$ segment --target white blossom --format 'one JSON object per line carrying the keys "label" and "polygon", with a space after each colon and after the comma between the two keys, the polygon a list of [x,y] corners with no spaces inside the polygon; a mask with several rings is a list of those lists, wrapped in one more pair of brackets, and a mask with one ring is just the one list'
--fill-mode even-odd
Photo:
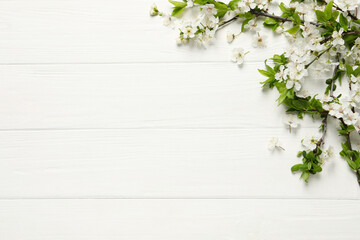
{"label": "white blossom", "polygon": [[236,35],[230,32],[227,32],[226,37],[228,43],[232,43],[234,40],[236,36],[234,36]]}
{"label": "white blossom", "polygon": [[275,79],[281,81],[286,78],[287,74],[286,76],[286,73],[284,65],[282,65],[279,67],[279,71],[275,74]]}
{"label": "white blossom", "polygon": [[347,11],[352,11],[356,10],[356,9],[359,5],[359,1],[357,0],[340,0],[336,1],[336,2],[339,8],[346,12]]}
{"label": "white blossom", "polygon": [[323,151],[321,155],[322,164],[324,164],[327,159],[328,161],[328,159],[333,157],[335,155],[334,148],[331,146],[329,146],[327,150]]}
{"label": "white blossom", "polygon": [[268,36],[261,36],[259,32],[257,32],[254,37],[253,40],[253,47],[258,48],[262,48],[266,47],[266,43],[265,41],[267,37]]}
{"label": "white blossom", "polygon": [[187,7],[193,7],[194,5],[194,1],[192,0],[188,0],[187,3]]}
{"label": "white blossom", "polygon": [[290,129],[293,128],[297,128],[299,124],[299,121],[297,115],[292,114],[288,114],[283,118],[283,122],[287,125],[288,125]]}
{"label": "white blossom", "polygon": [[273,151],[277,148],[283,150],[285,149],[280,145],[279,140],[278,138],[274,137],[273,137],[269,140],[268,145],[268,150]]}
{"label": "white blossom", "polygon": [[321,137],[322,136],[316,135],[315,136],[307,137],[302,140],[302,144],[305,149],[311,151],[315,149]]}
{"label": "white blossom", "polygon": [[184,26],[182,29],[181,27],[181,31],[183,34],[184,38],[194,38],[195,36],[196,28],[191,25],[188,25]]}
{"label": "white blossom", "polygon": [[344,112],[343,117],[343,119],[345,123],[345,124],[349,125],[353,125],[357,123],[359,119],[359,114],[348,109]]}
{"label": "white blossom", "polygon": [[341,28],[339,31],[334,31],[332,35],[333,41],[332,39],[332,43],[334,46],[338,45],[342,45],[344,44],[344,40],[342,38],[342,34],[344,30],[344,29]]}
{"label": "white blossom", "polygon": [[172,20],[171,16],[167,14],[164,14],[163,17],[163,25],[165,26],[169,26],[171,24]]}
{"label": "white blossom", "polygon": [[293,87],[295,91],[300,91],[301,87],[302,87],[300,81],[295,79],[288,79],[286,83],[286,88],[288,89],[292,89]]}
{"label": "white blossom", "polygon": [[217,10],[214,5],[215,4],[207,4],[203,6],[203,11],[204,11],[206,15],[215,15],[217,14]]}
{"label": "white blossom", "polygon": [[152,3],[150,7],[150,16],[155,16],[159,14],[159,10],[157,9],[157,5],[154,3]]}
{"label": "white blossom", "polygon": [[257,22],[256,19],[252,19],[248,22],[249,23],[245,25],[245,28],[251,31],[256,32],[260,31],[260,27]]}
{"label": "white blossom", "polygon": [[231,60],[239,65],[240,65],[244,62],[244,58],[247,53],[245,52],[243,48],[235,48],[234,50],[233,48],[232,56]]}

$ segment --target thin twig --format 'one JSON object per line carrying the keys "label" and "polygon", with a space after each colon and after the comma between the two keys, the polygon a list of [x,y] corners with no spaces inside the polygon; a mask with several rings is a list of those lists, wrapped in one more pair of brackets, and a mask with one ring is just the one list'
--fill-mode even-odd
{"label": "thin twig", "polygon": [[[248,11],[256,16],[262,16],[271,18],[279,20],[283,22],[289,22],[293,21],[289,18],[285,18],[280,16],[275,15],[265,12],[255,10],[251,9],[252,10]],[[234,21],[240,17],[238,16],[236,16],[219,24],[219,28],[223,27],[228,24]],[[313,22],[310,22],[310,24],[317,26],[317,27],[322,25],[321,24]],[[304,23],[303,20],[302,23]]]}
{"label": "thin twig", "polygon": [[307,69],[309,67],[311,67],[309,66],[321,57],[321,56],[329,50],[330,50],[331,46],[329,47],[325,50],[322,52],[317,56],[309,63],[305,65],[305,69]]}

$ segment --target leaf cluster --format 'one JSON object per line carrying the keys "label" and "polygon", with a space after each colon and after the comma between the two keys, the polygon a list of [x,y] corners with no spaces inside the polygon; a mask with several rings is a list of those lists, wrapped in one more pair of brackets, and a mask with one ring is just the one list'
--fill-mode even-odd
{"label": "leaf cluster", "polygon": [[322,171],[322,161],[320,157],[322,150],[317,146],[315,150],[311,151],[300,151],[298,154],[299,157],[302,157],[302,164],[297,164],[292,166],[291,171],[294,172],[300,171],[302,172],[301,177],[306,183],[310,175],[311,174],[315,174]]}
{"label": "leaf cluster", "polygon": [[[213,0],[194,0],[194,4],[202,5],[209,4],[214,4],[214,5],[217,10],[217,12],[216,17],[223,18],[226,13],[231,9],[228,5],[222,2]],[[180,16],[187,6],[187,0],[185,0],[181,2],[177,1],[169,0],[170,3],[174,5],[173,10],[171,16],[178,17]]]}

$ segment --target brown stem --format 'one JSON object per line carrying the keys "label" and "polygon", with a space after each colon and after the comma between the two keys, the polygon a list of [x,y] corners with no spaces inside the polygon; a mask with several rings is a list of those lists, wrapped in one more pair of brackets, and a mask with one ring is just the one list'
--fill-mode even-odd
{"label": "brown stem", "polygon": [[238,16],[236,16],[226,21],[222,22],[219,24],[219,28],[223,27],[228,24],[236,20],[237,18],[238,20]]}
{"label": "brown stem", "polygon": [[[350,151],[352,151],[352,146],[350,136],[350,132],[347,132],[346,139],[346,141],[348,145]],[[358,170],[355,170],[355,174],[357,178],[358,183],[360,186],[360,174]],[[346,127],[347,127],[347,126],[342,118],[340,118],[341,123]],[[353,161],[356,161],[354,160],[356,159],[352,158]]]}
{"label": "brown stem", "polygon": [[321,137],[317,143],[316,144],[316,148],[312,151],[315,153],[316,153],[318,149],[324,142],[325,137],[327,130],[327,122],[328,114],[327,112],[323,120],[322,121],[323,129],[323,133]]}
{"label": "brown stem", "polygon": [[[275,15],[265,12],[255,10],[251,9],[252,10],[248,11],[256,16],[262,16],[271,18],[279,20],[283,22],[293,21],[291,19],[282,17],[280,16]],[[230,23],[239,18],[239,16],[236,16],[219,24],[219,28],[220,28]],[[319,23],[311,22],[309,23],[312,24],[316,26],[320,26],[320,24]],[[302,23],[304,23],[303,20]]]}

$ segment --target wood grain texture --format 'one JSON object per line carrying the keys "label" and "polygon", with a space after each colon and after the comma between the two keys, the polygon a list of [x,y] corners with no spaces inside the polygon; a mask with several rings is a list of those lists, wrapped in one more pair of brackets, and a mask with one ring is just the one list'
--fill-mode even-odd
{"label": "wood grain texture", "polygon": [[[266,31],[271,47],[264,49],[251,49],[252,40],[250,36],[242,36],[232,45],[227,44],[225,38],[225,28],[222,34],[218,34],[213,46],[208,49],[201,49],[193,47],[177,47],[175,42],[176,32],[163,26],[161,18],[150,18],[149,13],[150,0],[132,0],[127,2],[116,0],[73,0],[69,1],[59,0],[14,0],[10,1],[0,1],[0,63],[4,64],[33,63],[98,63],[121,62],[175,62],[224,61],[229,62],[231,49],[240,44],[252,52],[246,56],[248,61],[262,61],[276,53],[282,53],[288,41],[279,37],[274,37],[271,31]],[[164,10],[170,11],[170,4],[166,0],[157,1]],[[240,31],[241,23],[231,27],[236,33]]]}
{"label": "wood grain texture", "polygon": [[[2,91],[0,95],[0,129],[56,129],[119,128],[227,128],[284,127],[282,120],[284,114],[284,107],[278,107],[275,101],[278,96],[277,91],[263,91],[259,83],[265,79],[256,70],[264,65],[257,63],[246,63],[240,70],[236,65],[229,63],[174,63],[170,64],[106,64],[60,65],[0,66],[0,84]],[[313,121],[309,117],[300,124],[304,127],[318,127],[321,121]],[[314,81],[314,88],[318,89],[326,83],[319,81]]]}
{"label": "wood grain texture", "polygon": [[[262,91],[259,82],[263,79],[256,69],[263,67],[263,60],[275,53],[281,53],[288,41],[267,31],[269,47],[265,49],[251,49],[251,35],[244,35],[231,45],[226,43],[224,33],[217,35],[217,39],[209,49],[175,46],[175,31],[163,26],[160,18],[150,18],[148,13],[151,0],[0,0],[0,239],[13,240],[116,240],[121,239],[146,240],[299,240],[359,240],[358,227],[360,207],[360,192],[354,175],[349,169],[346,162],[337,155],[324,164],[324,171],[306,184],[290,172],[290,167],[299,161],[295,156],[302,138],[317,131],[319,122],[306,118],[300,128],[289,133],[282,123],[283,109],[275,107],[276,92]],[[250,51],[241,69],[230,63],[231,49],[240,46]],[[339,149],[336,122],[331,121],[325,143]],[[286,150],[270,153],[266,148],[269,137],[278,136]],[[316,93],[323,85],[323,81],[314,81],[308,88]],[[160,0],[159,8],[170,10],[167,0]],[[240,23],[224,30],[239,31]],[[360,139],[354,139],[355,146]]]}
{"label": "wood grain texture", "polygon": [[[307,185],[299,179],[299,175],[293,175],[290,170],[291,166],[299,161],[295,155],[300,146],[301,134],[290,134],[284,129],[265,129],[160,129],[156,130],[134,129],[111,130],[57,131],[18,131],[0,132],[0,143],[2,147],[0,166],[0,197],[5,198],[165,198],[317,198],[344,199],[359,199],[360,195],[354,174],[349,170],[346,162],[337,156],[327,162],[324,167],[324,172],[312,178]],[[269,152],[266,147],[268,139],[272,136],[279,136],[286,151]],[[317,129],[302,129],[302,134],[313,133]],[[329,132],[328,138],[335,140],[337,132]]]}
{"label": "wood grain texture", "polygon": [[283,240],[291,239],[296,240],[358,240],[358,224],[360,217],[354,209],[359,209],[359,201],[297,200],[27,200],[17,201],[0,200],[0,236],[4,236],[10,240],[74,240],[94,240],[100,239],[115,240],[122,239],[179,240],[187,239],[192,240],[199,239],[216,240],[220,239],[229,240],[266,240],[270,239]]}

